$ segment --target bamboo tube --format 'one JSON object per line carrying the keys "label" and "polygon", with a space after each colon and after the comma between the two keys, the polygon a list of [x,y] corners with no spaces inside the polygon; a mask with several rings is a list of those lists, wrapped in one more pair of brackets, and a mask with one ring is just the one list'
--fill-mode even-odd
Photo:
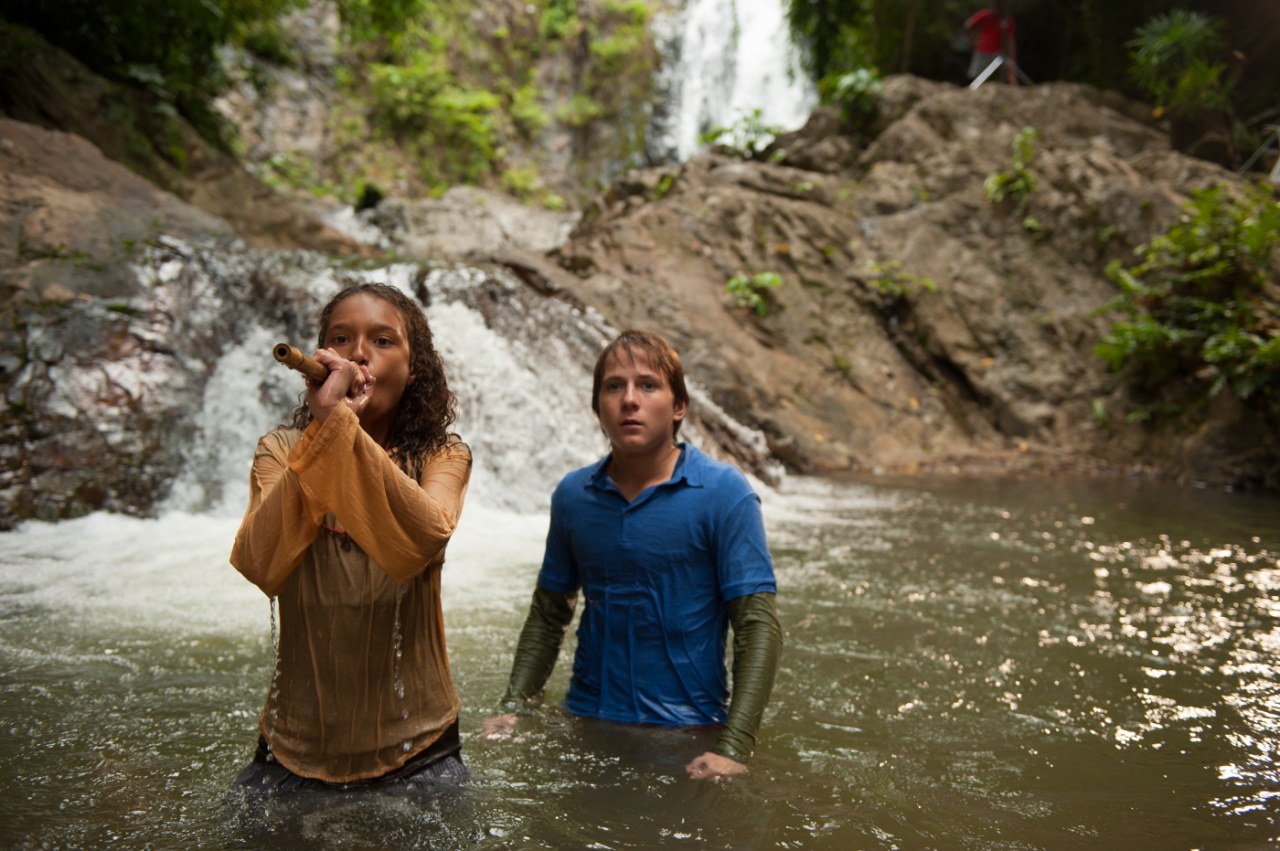
{"label": "bamboo tube", "polygon": [[282,364],[298,371],[315,381],[322,382],[327,378],[329,371],[324,365],[289,344],[281,342],[273,346],[273,354],[276,360]]}

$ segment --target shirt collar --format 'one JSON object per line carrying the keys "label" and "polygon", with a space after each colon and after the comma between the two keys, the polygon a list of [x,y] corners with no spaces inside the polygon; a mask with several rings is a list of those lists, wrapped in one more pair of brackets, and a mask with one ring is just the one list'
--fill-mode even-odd
{"label": "shirt collar", "polygon": [[[674,484],[682,480],[691,487],[702,487],[706,462],[706,456],[685,442],[679,444],[680,454],[670,479],[665,484]],[[607,468],[612,455],[610,452],[595,464],[589,477],[588,487],[599,489],[617,489],[608,475]]]}

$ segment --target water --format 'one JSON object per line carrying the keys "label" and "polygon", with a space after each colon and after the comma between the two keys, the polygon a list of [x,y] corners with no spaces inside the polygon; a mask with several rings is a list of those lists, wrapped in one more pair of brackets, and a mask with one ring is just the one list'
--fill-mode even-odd
{"label": "water", "polygon": [[[563,848],[1255,848],[1280,839],[1280,775],[1274,760],[1279,724],[1280,513],[1274,500],[1148,483],[947,480],[835,482],[792,479],[765,495],[765,512],[779,577],[787,649],[751,775],[725,784],[698,784],[684,779],[681,765],[709,743],[708,733],[621,728],[575,720],[551,709],[508,744],[474,738],[488,707],[500,696],[541,551],[546,515],[470,502],[450,552],[444,583],[451,660],[463,702],[464,753],[473,774],[468,788],[422,805],[383,795],[352,795],[246,810],[223,797],[229,781],[250,756],[271,667],[268,602],[225,563],[237,517],[174,512],[156,521],[99,515],[57,524],[29,524],[0,537],[0,847],[276,847]],[[562,696],[569,666],[563,654],[549,691]]]}
{"label": "water", "polygon": [[785,17],[785,0],[686,0],[678,12],[655,21],[655,30],[665,59],[657,83],[666,98],[649,134],[660,158],[684,161],[703,147],[700,137],[714,128],[731,126],[759,109],[762,124],[790,131],[802,126],[818,101],[816,89],[801,70]]}

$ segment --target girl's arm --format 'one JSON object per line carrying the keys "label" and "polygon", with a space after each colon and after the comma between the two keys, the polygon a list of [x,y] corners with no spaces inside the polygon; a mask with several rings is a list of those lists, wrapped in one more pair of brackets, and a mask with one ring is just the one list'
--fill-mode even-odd
{"label": "girl's arm", "polygon": [[465,444],[454,441],[427,463],[419,483],[407,477],[363,430],[354,411],[339,405],[323,424],[314,421],[290,451],[276,432],[259,441],[251,475],[250,504],[235,540],[230,562],[248,579],[270,596],[277,594],[314,539],[326,513],[333,512],[342,528],[392,579],[402,583],[420,572],[444,547],[456,527],[469,479],[472,458]]}
{"label": "girl's arm", "polygon": [[456,529],[471,471],[470,449],[458,440],[450,443],[426,463],[421,480],[416,482],[397,467],[382,447],[361,428],[358,418],[347,406],[338,405],[323,424],[312,424],[290,453],[288,469],[294,475],[311,523],[317,528],[325,513],[333,512],[342,528],[389,577],[401,583],[418,574],[440,553]]}
{"label": "girl's arm", "polygon": [[250,478],[250,502],[234,543],[230,559],[234,567],[269,596],[274,596],[301,560],[302,555],[314,539],[319,529],[319,518],[313,520],[295,474],[290,471],[288,463],[289,449],[280,432],[272,432],[261,439],[256,448]]}

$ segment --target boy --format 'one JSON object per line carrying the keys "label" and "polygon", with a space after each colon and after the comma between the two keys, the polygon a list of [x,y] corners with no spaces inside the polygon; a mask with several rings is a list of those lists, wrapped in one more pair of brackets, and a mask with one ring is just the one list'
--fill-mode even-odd
{"label": "boy", "polygon": [[[676,726],[723,726],[715,746],[686,764],[688,776],[702,780],[745,773],[776,671],[782,636],[775,609],[776,587],[757,496],[737,468],[714,461],[675,437],[690,405],[679,356],[660,336],[627,330],[605,348],[594,367],[592,407],[612,448],[606,457],[563,478],[553,495],[547,545],[531,608],[520,636],[501,715],[486,720],[482,738],[509,739],[520,711],[538,702],[573,614],[579,588],[585,599],[572,678],[564,705],[570,713],[619,723]],[[733,694],[730,701],[725,670],[725,637],[731,623],[734,636]]]}

